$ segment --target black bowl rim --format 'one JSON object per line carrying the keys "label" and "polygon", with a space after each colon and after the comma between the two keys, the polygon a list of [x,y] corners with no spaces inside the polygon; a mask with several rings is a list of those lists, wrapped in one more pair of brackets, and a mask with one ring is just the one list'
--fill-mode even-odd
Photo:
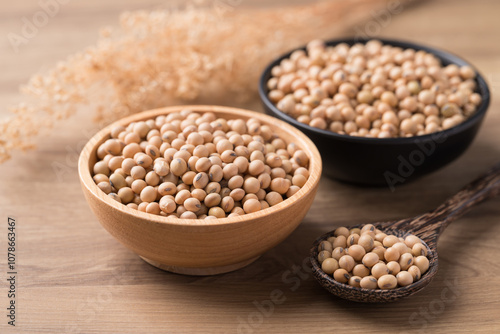
{"label": "black bowl rim", "polygon": [[326,137],[334,138],[338,140],[348,142],[378,145],[382,144],[397,145],[412,144],[418,142],[433,141],[441,136],[446,137],[452,136],[462,132],[481,121],[489,107],[490,101],[490,90],[483,76],[472,64],[460,57],[450,52],[435,48],[407,41],[384,38],[361,38],[348,37],[336,39],[326,40],[325,43],[328,47],[343,43],[350,45],[358,43],[364,44],[370,40],[378,40],[385,44],[403,48],[405,49],[409,48],[417,50],[422,50],[433,54],[439,58],[444,64],[456,64],[462,66],[466,65],[472,67],[476,73],[476,81],[478,84],[478,91],[482,98],[482,101],[477,110],[473,115],[458,125],[442,131],[424,135],[409,137],[387,138],[369,138],[338,134],[332,131],[315,128],[299,122],[294,118],[279,110],[269,99],[267,95],[267,80],[269,79],[272,68],[277,65],[284,59],[289,57],[294,51],[307,49],[305,45],[291,50],[275,59],[267,66],[260,77],[258,90],[260,98],[265,107],[286,121],[303,131],[310,132]]}

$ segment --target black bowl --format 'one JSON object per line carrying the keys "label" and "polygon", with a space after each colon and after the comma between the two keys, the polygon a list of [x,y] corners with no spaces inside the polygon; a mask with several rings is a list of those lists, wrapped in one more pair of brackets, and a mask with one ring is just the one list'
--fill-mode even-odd
{"label": "black bowl", "polygon": [[[321,130],[299,122],[292,117],[279,110],[267,97],[267,82],[270,78],[272,68],[280,63],[283,59],[288,58],[295,49],[271,62],[264,71],[259,81],[259,94],[266,112],[291,124],[298,128],[311,138],[317,146],[322,156],[324,165],[323,173],[327,176],[348,182],[363,185],[388,186],[393,190],[395,186],[417,178],[425,174],[436,170],[454,160],[467,149],[477,133],[490,103],[490,91],[482,75],[476,71],[477,91],[482,97],[482,103],[473,115],[457,126],[433,134],[404,138],[389,138],[385,139],[357,137],[346,135],[342,135],[326,130]],[[440,50],[408,42],[386,39],[379,39],[382,43],[403,48],[412,48],[416,50],[423,50],[433,54],[441,60],[443,65],[454,64],[461,66],[470,64],[456,55]],[[326,41],[327,45],[364,43],[368,40],[348,38]]]}

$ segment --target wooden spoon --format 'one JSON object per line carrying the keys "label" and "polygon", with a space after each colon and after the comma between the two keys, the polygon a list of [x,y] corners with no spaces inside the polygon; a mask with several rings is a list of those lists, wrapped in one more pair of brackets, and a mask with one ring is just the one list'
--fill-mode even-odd
{"label": "wooden spoon", "polygon": [[[320,242],[334,235],[334,230],[323,235],[316,240],[310,252],[313,274],[316,280],[329,292],[342,298],[358,302],[378,303],[391,302],[411,295],[426,287],[437,273],[438,267],[437,240],[441,234],[451,222],[460,217],[467,212],[474,206],[486,200],[496,196],[500,193],[500,164],[497,164],[490,170],[465,187],[455,195],[451,197],[436,209],[427,213],[410,218],[394,221],[372,223],[379,229],[388,234],[392,234],[403,238],[410,234],[416,235],[423,241],[427,248],[430,265],[428,270],[420,279],[411,285],[390,290],[357,288],[335,281],[332,276],[325,273],[318,261],[318,246]],[[352,228],[361,226],[361,225],[352,226]]]}

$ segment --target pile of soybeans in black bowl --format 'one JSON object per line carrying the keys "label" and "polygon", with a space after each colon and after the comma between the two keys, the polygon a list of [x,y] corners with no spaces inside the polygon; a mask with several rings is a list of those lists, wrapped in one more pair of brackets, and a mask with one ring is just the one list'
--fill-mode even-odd
{"label": "pile of soybeans in black bowl", "polygon": [[413,43],[386,39],[362,40],[352,38],[327,41],[315,40],[276,59],[264,70],[259,85],[259,93],[266,112],[295,126],[311,138],[320,150],[324,165],[323,175],[351,183],[363,185],[386,186],[393,190],[398,186],[444,166],[458,157],[467,149],[478,132],[490,102],[490,92],[484,79],[473,66],[456,55],[440,50]]}

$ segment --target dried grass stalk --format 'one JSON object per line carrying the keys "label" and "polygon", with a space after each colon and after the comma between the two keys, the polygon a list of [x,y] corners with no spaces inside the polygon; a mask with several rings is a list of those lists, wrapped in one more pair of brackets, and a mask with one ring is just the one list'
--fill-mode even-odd
{"label": "dried grass stalk", "polygon": [[109,122],[130,114],[157,107],[181,103],[194,103],[238,105],[244,101],[256,97],[257,79],[265,64],[281,53],[315,38],[330,38],[361,19],[368,17],[373,9],[383,7],[387,0],[332,0],[317,3],[313,5],[266,9],[246,9],[226,7],[197,8],[193,7],[170,11],[142,11],[123,13],[120,19],[120,27],[115,30],[105,30],[96,45],[70,57],[46,73],[36,75],[21,89],[27,100],[11,109],[13,115],[0,123],[0,162],[7,160],[13,150],[33,148],[32,141],[40,130],[53,127],[58,120],[67,118],[83,107],[95,111],[95,120]]}

